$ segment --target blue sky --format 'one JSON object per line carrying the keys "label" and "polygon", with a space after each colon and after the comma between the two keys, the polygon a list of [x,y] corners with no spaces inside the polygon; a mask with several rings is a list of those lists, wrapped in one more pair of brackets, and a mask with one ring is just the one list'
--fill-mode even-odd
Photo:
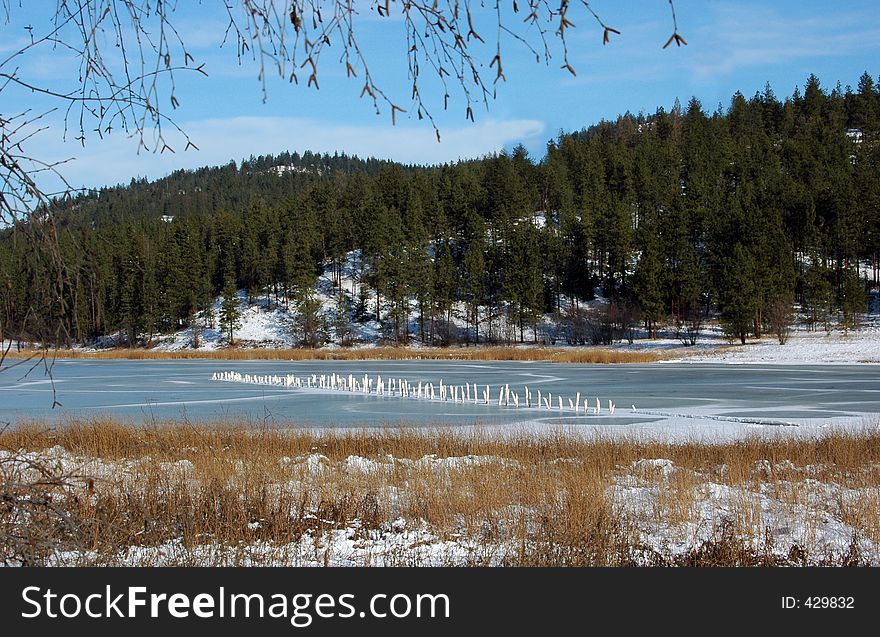
{"label": "blue sky", "polygon": [[[465,120],[465,103],[455,96],[447,113],[438,99],[432,108],[443,140],[438,144],[431,126],[406,113],[392,126],[387,107],[379,117],[368,102],[359,98],[362,82],[345,78],[344,69],[327,56],[320,71],[321,89],[317,91],[271,77],[267,83],[268,99],[264,102],[254,62],[238,65],[233,47],[220,48],[226,21],[220,0],[178,1],[175,21],[197,61],[204,61],[210,77],[183,73],[176,76],[180,106],[172,115],[200,148],[184,152],[178,137],[176,154],[137,152],[136,142],[118,131],[102,140],[90,135],[84,147],[70,138],[64,140],[61,112],[52,113],[43,120],[49,127],[28,141],[28,154],[55,160],[74,158],[61,169],[74,186],[98,186],[126,181],[135,176],[159,177],[175,169],[221,164],[253,155],[309,150],[367,155],[421,164],[476,157],[521,143],[538,159],[557,132],[576,130],[627,111],[649,112],[697,97],[708,111],[727,103],[737,89],[749,97],[769,83],[779,97],[787,96],[813,72],[825,87],[855,85],[863,72],[880,75],[880,9],[875,1],[848,1],[834,6],[825,1],[732,2],[721,0],[677,0],[679,29],[689,46],[660,50],[672,29],[666,0],[627,2],[596,0],[591,4],[606,22],[623,33],[602,47],[601,32],[579,6],[570,14],[577,27],[569,32],[569,55],[578,77],[561,70],[562,56],[557,47],[549,64],[535,64],[534,56],[511,40],[503,46],[506,82],[499,84],[497,99],[475,110],[475,124]],[[366,10],[358,27],[378,83],[402,106],[410,106],[400,19],[380,20]],[[28,37],[23,26],[32,25],[39,34],[55,1],[41,0],[12,6],[0,40],[0,58]],[[53,85],[66,86],[74,72],[62,51],[37,51],[21,60],[20,73]],[[3,116],[30,108],[39,113],[52,104],[29,93],[7,89],[2,96]],[[493,30],[491,14],[477,19],[487,36]],[[486,64],[495,51],[482,49]]]}

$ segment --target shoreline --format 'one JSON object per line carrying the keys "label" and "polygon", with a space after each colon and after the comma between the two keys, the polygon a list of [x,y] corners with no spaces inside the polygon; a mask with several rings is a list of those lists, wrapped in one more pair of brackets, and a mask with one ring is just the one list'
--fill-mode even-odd
{"label": "shoreline", "polygon": [[622,350],[607,348],[524,346],[479,346],[448,348],[383,347],[316,349],[288,348],[238,348],[203,350],[167,350],[124,348],[102,349],[26,349],[19,351],[10,349],[5,358],[20,360],[45,356],[54,359],[125,360],[275,360],[305,361],[402,360],[524,361],[591,364],[646,363],[665,361],[688,355],[687,352],[676,350]]}
{"label": "shoreline", "polygon": [[12,360],[33,359],[45,356],[51,359],[113,360],[343,361],[417,361],[421,360],[450,361],[510,361],[582,364],[664,363],[671,362],[694,363],[713,362],[736,365],[741,364],[803,365],[818,364],[880,364],[880,321],[871,321],[861,330],[851,333],[798,331],[791,335],[785,344],[779,344],[775,338],[750,339],[744,346],[712,334],[693,345],[685,345],[670,335],[613,345],[547,345],[528,343],[509,345],[455,345],[435,347],[418,344],[401,346],[364,344],[349,347],[329,346],[318,348],[300,348],[273,341],[245,341],[234,347],[209,345],[198,349],[187,347],[170,348],[161,342],[147,348],[106,347],[40,348],[25,342],[21,350],[16,349],[17,344],[6,341],[0,355],[0,364],[6,357]]}

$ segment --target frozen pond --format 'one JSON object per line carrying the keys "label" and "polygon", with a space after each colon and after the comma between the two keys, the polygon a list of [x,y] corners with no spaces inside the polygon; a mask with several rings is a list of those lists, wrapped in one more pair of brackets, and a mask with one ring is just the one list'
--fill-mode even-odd
{"label": "frozen pond", "polygon": [[[14,423],[29,419],[54,422],[71,417],[111,416],[137,423],[174,419],[197,421],[241,420],[256,424],[268,423],[303,426],[464,425],[563,425],[636,429],[669,426],[711,429],[792,424],[811,427],[880,421],[880,365],[747,365],[676,363],[607,366],[521,362],[395,361],[210,361],[194,360],[142,361],[57,360],[52,371],[59,407],[52,408],[52,383],[40,367],[25,376],[25,365],[0,372],[0,421]],[[494,398],[503,383],[521,392],[523,387],[573,398],[577,391],[592,401],[599,397],[604,407],[600,415],[541,409],[518,409],[487,405],[443,403],[345,393],[211,381],[211,374],[228,370],[249,374],[331,374],[403,378],[414,384],[419,382],[490,385]],[[604,408],[610,399],[618,406],[613,416]]]}

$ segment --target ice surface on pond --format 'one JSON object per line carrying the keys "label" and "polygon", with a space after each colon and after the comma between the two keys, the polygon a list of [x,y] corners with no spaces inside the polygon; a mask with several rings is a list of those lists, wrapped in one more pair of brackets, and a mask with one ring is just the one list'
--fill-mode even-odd
{"label": "ice surface on pond", "polygon": [[[177,360],[170,361],[58,360],[54,366],[51,380],[35,370],[26,376],[11,369],[0,375],[0,421],[48,420],[53,422],[72,417],[116,417],[139,423],[168,419],[201,421],[238,420],[250,423],[307,426],[394,426],[398,425],[502,427],[506,431],[563,428],[615,434],[667,434],[673,437],[729,437],[767,430],[786,430],[784,435],[797,435],[838,426],[862,426],[880,421],[880,367],[871,365],[732,365],[718,364],[586,365],[533,362],[391,361],[237,361]],[[301,386],[213,381],[233,367],[236,373],[258,379],[298,377]],[[365,376],[372,387],[370,394],[362,392]],[[53,386],[61,406],[52,409]],[[376,395],[376,383],[381,379],[383,394]],[[441,378],[445,400],[440,399]],[[618,407],[610,414],[609,403]]]}

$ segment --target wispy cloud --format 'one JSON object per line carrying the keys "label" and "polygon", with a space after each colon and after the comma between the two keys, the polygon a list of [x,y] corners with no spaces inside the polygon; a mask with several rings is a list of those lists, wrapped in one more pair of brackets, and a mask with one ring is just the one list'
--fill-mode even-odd
{"label": "wispy cloud", "polygon": [[75,145],[53,144],[47,136],[29,151],[42,157],[60,159],[74,156],[78,158],[62,167],[65,176],[73,186],[93,187],[127,182],[133,177],[156,178],[177,169],[224,164],[232,159],[239,160],[253,155],[274,154],[284,151],[344,152],[351,155],[389,159],[412,164],[433,164],[480,156],[535,138],[545,131],[544,123],[537,120],[491,120],[455,127],[442,127],[440,144],[429,126],[380,124],[371,126],[337,124],[309,118],[244,116],[195,121],[182,125],[200,149],[174,153],[136,153],[136,143],[123,135],[113,135],[103,140],[95,140],[82,149]]}
{"label": "wispy cloud", "polygon": [[717,5],[710,20],[699,28],[694,36],[704,43],[695,52],[688,66],[697,81],[726,76],[743,69],[790,63],[803,59],[813,59],[817,56],[839,56],[861,54],[878,50],[880,41],[880,27],[876,26],[876,16],[867,16],[863,11],[829,10],[825,2],[811,15],[794,15],[780,11],[777,7],[761,5]]}

